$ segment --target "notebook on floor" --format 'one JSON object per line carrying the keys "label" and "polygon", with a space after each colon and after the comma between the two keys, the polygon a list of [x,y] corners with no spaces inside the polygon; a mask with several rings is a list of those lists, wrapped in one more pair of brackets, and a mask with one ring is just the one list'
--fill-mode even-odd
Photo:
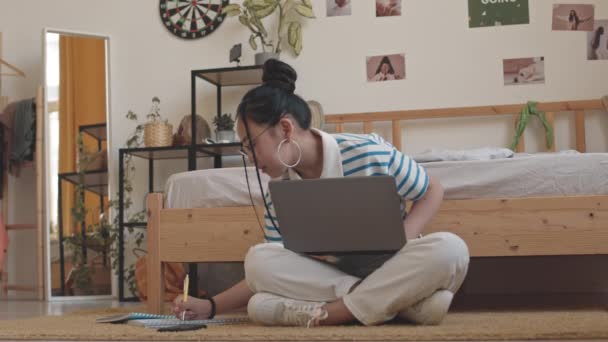
{"label": "notebook on floor", "polygon": [[156,329],[166,327],[186,325],[205,325],[209,326],[218,325],[224,325],[241,324],[248,323],[249,319],[245,317],[233,318],[218,318],[206,320],[185,320],[183,321],[174,317],[170,319],[145,319],[131,320],[127,321],[128,325],[142,326],[143,327]]}
{"label": "notebook on floor", "polygon": [[172,315],[165,315],[151,314],[135,312],[136,313],[129,313],[96,318],[96,323],[125,323],[132,325],[154,328],[179,325],[198,325],[202,324],[209,325],[223,325],[245,323],[250,321],[247,317],[219,318],[204,320],[189,320],[183,321]]}
{"label": "notebook on floor", "polygon": [[135,312],[133,313],[128,313],[108,316],[102,317],[96,319],[96,323],[122,323],[126,322],[130,320],[135,320],[158,319],[168,319],[175,318],[175,316],[169,315],[150,314],[144,313]]}

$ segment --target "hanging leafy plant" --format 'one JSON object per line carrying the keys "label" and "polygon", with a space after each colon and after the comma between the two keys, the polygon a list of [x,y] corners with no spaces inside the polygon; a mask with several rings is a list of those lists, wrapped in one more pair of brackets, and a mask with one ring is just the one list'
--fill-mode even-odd
{"label": "hanging leafy plant", "polygon": [[78,174],[77,177],[78,181],[74,191],[74,204],[70,211],[75,224],[83,229],[87,239],[82,237],[82,232],[73,234],[65,239],[66,248],[71,252],[71,260],[73,267],[69,276],[76,288],[90,295],[93,284],[92,277],[95,272],[95,268],[90,265],[84,257],[83,248],[89,248],[96,246],[95,251],[102,253],[104,265],[106,260],[105,258],[111,250],[111,240],[109,231],[103,229],[100,222],[86,226],[86,219],[87,215],[91,209],[87,209],[84,202],[85,184],[85,178],[86,172],[91,164],[96,159],[96,154],[86,150],[83,140],[83,134],[81,131],[76,138],[76,142],[78,154],[77,165]]}
{"label": "hanging leafy plant", "polygon": [[[79,233],[66,238],[66,247],[72,251],[74,265],[78,265],[73,274],[75,286],[81,289],[90,288],[94,269],[85,263],[81,245],[86,244],[88,248],[98,249],[97,251],[110,256],[112,269],[118,276],[118,252],[119,216],[115,214],[111,224],[107,219],[105,214],[101,214],[98,221],[86,227],[87,237],[85,243]],[[71,212],[75,222],[80,226],[84,225],[88,211],[83,200],[84,188],[84,177],[90,163],[94,160],[91,153],[84,148],[82,132],[76,139],[78,154],[78,183],[75,190],[75,202]],[[136,170],[131,154],[125,154],[124,161],[124,175],[122,180],[124,188],[123,207],[128,223],[141,222],[145,221],[146,214],[145,209],[134,213],[130,212],[133,202],[131,195],[133,190],[133,180]],[[138,123],[135,129],[128,137],[126,143],[127,148],[140,147],[143,143],[144,124]],[[135,275],[135,265],[130,265],[124,272],[123,276],[130,292],[137,295],[137,291]],[[135,246],[131,251],[144,251],[141,246],[145,237],[145,230],[136,230],[131,226],[126,226],[127,232],[134,234]],[[161,120],[155,107],[157,98],[153,98],[153,108],[147,116],[149,123]],[[108,202],[108,207],[117,212],[119,208],[119,195],[117,192],[115,197]],[[126,115],[127,120],[138,122],[138,115],[130,109]]]}
{"label": "hanging leafy plant", "polygon": [[[124,190],[123,197],[123,208],[126,218],[126,223],[144,222],[146,217],[146,209],[132,213],[131,210],[133,203],[131,195],[133,190],[133,180],[136,170],[132,154],[125,154],[123,162],[124,173],[122,181]],[[135,148],[143,145],[144,124],[138,122],[138,116],[134,111],[129,110],[125,117],[129,120],[137,123],[135,130],[127,137],[126,144],[126,148]],[[133,264],[124,270],[123,276],[130,292],[137,296],[137,291],[135,273],[135,265]],[[136,229],[132,226],[125,227],[129,233],[134,235],[135,247],[131,250],[135,254],[136,251],[144,251],[141,246],[145,237],[145,230]],[[161,120],[159,113],[157,109],[160,101],[156,96],[152,100],[153,106],[150,112],[146,117],[149,122],[155,122]],[[112,222],[110,231],[110,237],[112,241],[117,242],[118,238],[120,223],[118,215],[114,215]],[[118,247],[116,242],[111,250],[112,267],[117,275],[119,271]],[[118,192],[113,199],[109,201],[109,207],[117,212],[120,206]]]}
{"label": "hanging leafy plant", "polygon": [[529,122],[534,115],[540,120],[544,127],[546,132],[546,145],[549,150],[552,146],[553,142],[553,129],[549,124],[546,118],[545,113],[541,111],[537,108],[538,102],[533,101],[529,101],[519,114],[517,122],[515,135],[511,144],[510,149],[515,150],[524,131]]}
{"label": "hanging leafy plant", "polygon": [[[302,50],[302,27],[299,21],[290,19],[296,17],[315,18],[311,0],[244,0],[242,5],[236,4],[231,4],[223,8],[222,13],[231,17],[238,16],[239,22],[251,31],[249,43],[253,50],[258,50],[258,44],[255,40],[259,40],[262,50],[280,54],[283,48],[282,42],[286,35],[289,46],[293,49],[294,55],[299,56]],[[278,42],[274,42],[266,29],[262,20],[274,13],[278,9],[278,22],[276,36]],[[284,31],[287,26],[287,32]]]}

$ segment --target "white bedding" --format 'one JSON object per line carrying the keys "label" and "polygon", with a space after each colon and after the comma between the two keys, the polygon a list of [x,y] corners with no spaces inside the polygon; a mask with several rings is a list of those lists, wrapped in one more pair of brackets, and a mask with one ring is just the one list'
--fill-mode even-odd
{"label": "white bedding", "polygon": [[[554,153],[556,154],[518,155],[514,158],[502,159],[433,162],[422,164],[430,174],[439,179],[445,189],[445,199],[451,199],[546,196],[563,195],[591,195],[608,194],[608,153],[588,153],[582,154]],[[169,208],[181,208],[239,206],[251,204],[244,175],[244,168],[226,168],[220,169],[201,170],[171,175],[165,186],[165,205]],[[257,205],[262,205],[258,182],[253,167],[248,169],[252,194]],[[261,174],[264,189],[269,179],[266,175]]]}
{"label": "white bedding", "polygon": [[[249,194],[245,177],[245,170],[241,167],[231,167],[233,168],[211,169],[199,170],[174,174],[170,176],[165,186],[165,208],[184,208],[217,207],[238,206],[251,205],[251,200]],[[262,199],[255,170],[253,167],[248,167],[247,172],[248,173],[252,196],[257,205],[263,205]],[[263,187],[266,189],[269,178],[264,173],[260,172]]]}
{"label": "white bedding", "polygon": [[428,172],[440,180],[445,190],[445,199],[493,198],[510,198],[540,196],[579,195],[603,195],[608,194],[608,153],[585,153],[577,154],[557,153],[555,154],[522,155],[507,159],[459,161],[452,161],[428,163],[423,164]]}

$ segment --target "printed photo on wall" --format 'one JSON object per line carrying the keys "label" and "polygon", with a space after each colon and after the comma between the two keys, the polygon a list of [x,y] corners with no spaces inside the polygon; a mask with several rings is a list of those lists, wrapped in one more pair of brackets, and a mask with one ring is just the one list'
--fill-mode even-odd
{"label": "printed photo on wall", "polygon": [[544,57],[535,57],[533,58],[523,58],[507,59],[503,60],[504,85],[513,85],[536,84],[545,84]]}
{"label": "printed photo on wall", "polygon": [[594,5],[580,4],[553,4],[552,29],[554,30],[577,31],[592,31],[594,24]]}
{"label": "printed photo on wall", "polygon": [[327,17],[340,16],[349,16],[353,13],[351,13],[352,5],[351,7],[352,0],[326,0],[327,4]]}
{"label": "printed photo on wall", "polygon": [[588,31],[587,52],[588,60],[608,60],[608,20],[596,20],[594,23],[594,30],[589,32]]}
{"label": "printed photo on wall", "polygon": [[395,54],[389,55],[373,56],[367,57],[366,63],[367,67],[367,76],[368,82],[375,82],[397,80],[405,79],[405,54]]}
{"label": "printed photo on wall", "polygon": [[469,28],[508,25],[529,24],[529,5],[528,0],[468,0],[469,20]]}
{"label": "printed photo on wall", "polygon": [[376,0],[376,17],[399,16],[401,16],[401,0]]}

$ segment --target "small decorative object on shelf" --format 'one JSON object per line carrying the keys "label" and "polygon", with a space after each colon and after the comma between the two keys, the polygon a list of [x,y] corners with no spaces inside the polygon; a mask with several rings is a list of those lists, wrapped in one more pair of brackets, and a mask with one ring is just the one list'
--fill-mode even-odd
{"label": "small decorative object on shelf", "polygon": [[[299,21],[293,20],[299,16],[309,18],[315,18],[311,0],[266,0],[262,1],[256,0],[244,0],[242,5],[236,4],[230,4],[222,9],[222,14],[226,14],[231,17],[238,16],[241,24],[248,28],[251,32],[249,43],[251,47],[256,52],[258,48],[258,44],[256,40],[259,40],[263,51],[255,55],[255,64],[262,65],[267,59],[278,58],[282,50],[282,46],[283,38],[287,40],[295,55],[298,57],[302,49],[302,27]],[[278,20],[276,37],[271,37],[265,27],[262,19],[271,15],[278,9],[279,13],[275,16]],[[276,43],[272,40],[276,38]]]}
{"label": "small decorative object on shelf", "polygon": [[230,113],[225,113],[214,118],[213,123],[216,127],[216,141],[222,143],[226,143],[233,142],[235,139],[234,124],[235,122]]}
{"label": "small decorative object on shelf", "polygon": [[[190,114],[184,116],[181,121],[177,131],[174,136],[173,146],[177,146],[188,145],[192,143],[192,134],[191,127],[192,119]],[[195,144],[201,144],[206,139],[211,137],[211,129],[207,121],[200,115],[196,115],[195,124],[196,122],[196,139]]]}
{"label": "small decorative object on shelf", "polygon": [[240,59],[242,55],[242,44],[238,43],[240,44],[236,44],[231,48],[229,56],[229,62],[235,62],[237,63],[237,67],[240,66]]}

